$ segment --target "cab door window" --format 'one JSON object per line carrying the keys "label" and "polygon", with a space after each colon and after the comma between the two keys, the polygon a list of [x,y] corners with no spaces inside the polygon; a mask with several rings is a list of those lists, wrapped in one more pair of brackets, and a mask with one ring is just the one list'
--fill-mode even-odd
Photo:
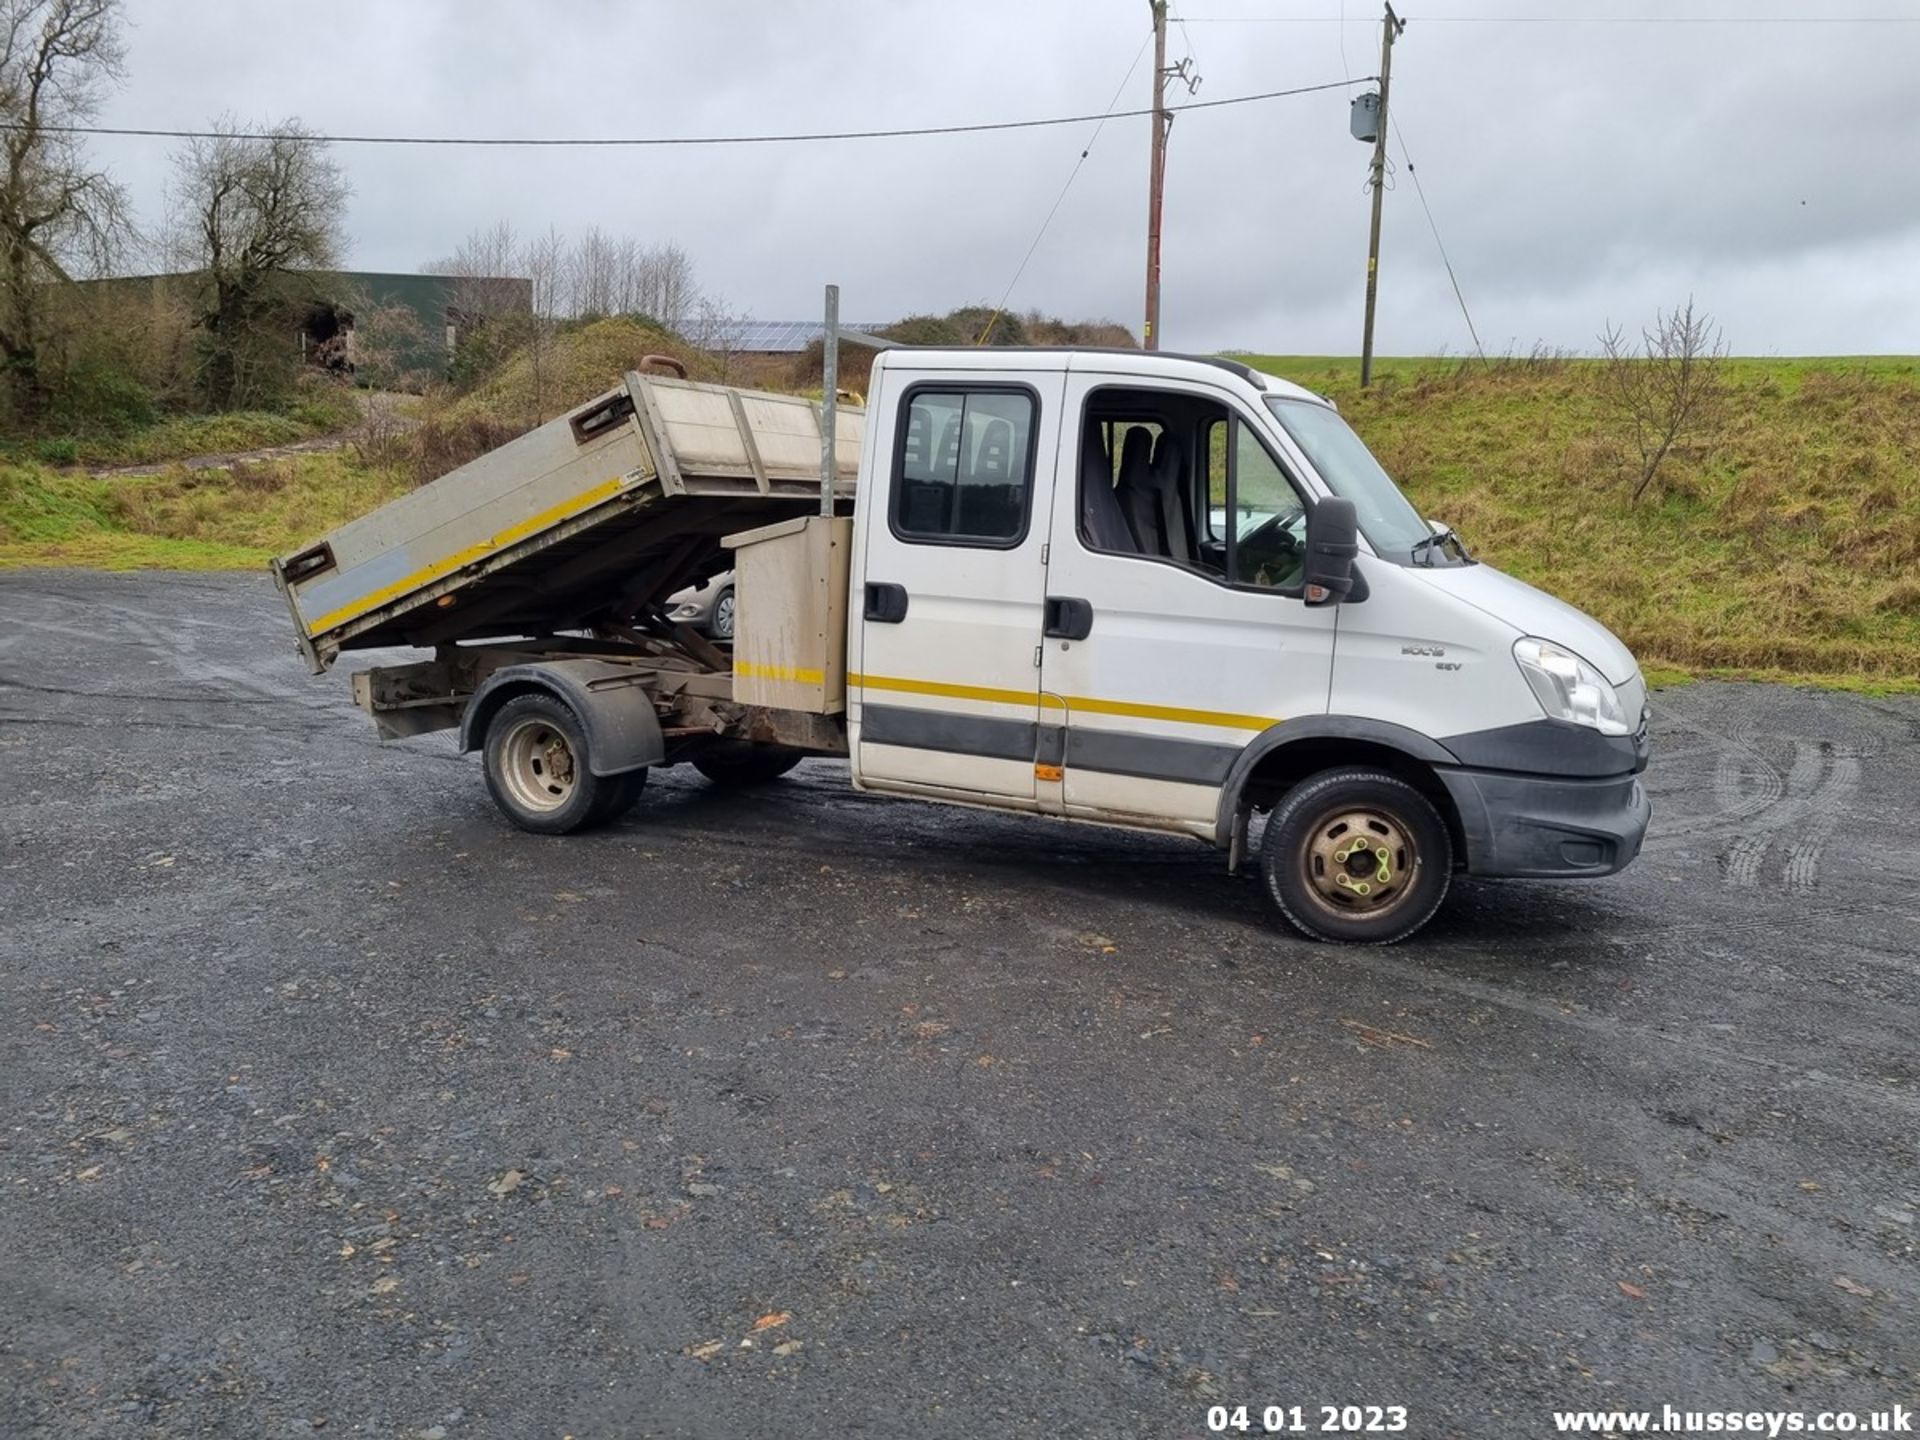
{"label": "cab door window", "polygon": [[917,386],[903,400],[894,446],[891,527],[902,541],[1010,548],[1024,539],[1030,518],[1036,405],[1034,394],[1023,387]]}
{"label": "cab door window", "polygon": [[1225,520],[1228,574],[1232,584],[1290,591],[1300,585],[1304,576],[1306,508],[1296,488],[1259,436],[1236,415],[1228,420],[1227,459],[1227,487],[1229,498]]}

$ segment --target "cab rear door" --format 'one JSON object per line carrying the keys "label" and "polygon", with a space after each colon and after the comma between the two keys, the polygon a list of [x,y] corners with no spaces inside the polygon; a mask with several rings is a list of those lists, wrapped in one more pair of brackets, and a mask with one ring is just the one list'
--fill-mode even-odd
{"label": "cab rear door", "polygon": [[958,365],[890,377],[880,398],[880,424],[861,503],[876,506],[864,518],[856,668],[848,675],[855,783],[862,788],[937,795],[1015,808],[1034,808],[1045,554],[1065,367],[1005,370]]}

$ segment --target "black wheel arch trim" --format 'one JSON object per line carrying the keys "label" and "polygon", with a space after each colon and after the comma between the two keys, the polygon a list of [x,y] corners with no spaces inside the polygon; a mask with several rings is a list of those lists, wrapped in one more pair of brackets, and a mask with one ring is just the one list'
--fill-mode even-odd
{"label": "black wheel arch trim", "polygon": [[493,716],[508,700],[522,694],[545,693],[568,705],[586,730],[589,772],[597,776],[619,775],[664,761],[665,740],[651,699],[630,667],[590,658],[511,664],[496,671],[474,692],[463,711],[459,731],[459,750],[469,753],[481,747]]}
{"label": "black wheel arch trim", "polygon": [[1282,721],[1263,731],[1241,750],[1221,788],[1216,817],[1215,844],[1223,849],[1229,847],[1245,790],[1256,768],[1270,756],[1292,744],[1310,740],[1328,739],[1370,743],[1396,751],[1411,759],[1433,766],[1458,766],[1458,757],[1435,739],[1409,727],[1370,718],[1336,715],[1311,715]]}

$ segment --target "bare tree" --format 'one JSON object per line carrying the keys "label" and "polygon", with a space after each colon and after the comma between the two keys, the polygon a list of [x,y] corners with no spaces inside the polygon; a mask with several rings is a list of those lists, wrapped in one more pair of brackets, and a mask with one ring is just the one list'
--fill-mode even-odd
{"label": "bare tree", "polygon": [[344,205],[350,191],[338,164],[296,119],[271,128],[226,118],[216,123],[217,138],[192,140],[176,158],[175,198],[183,228],[181,247],[203,280],[199,323],[209,336],[203,381],[209,400],[218,408],[257,398],[261,376],[290,345],[276,345],[292,299],[287,279],[298,271],[325,271],[335,265],[342,248]]}
{"label": "bare tree", "polygon": [[745,317],[736,312],[719,296],[703,295],[695,306],[684,334],[691,343],[712,357],[718,369],[717,380],[721,383],[731,383],[741,351],[739,340]]}
{"label": "bare tree", "polygon": [[65,129],[95,114],[103,86],[123,73],[118,0],[0,0],[0,120],[5,120],[5,174],[0,180],[0,350],[16,415],[30,419],[41,413],[48,396],[42,366],[47,341],[47,282],[66,281],[80,264],[104,271],[119,244],[131,235],[121,189],[103,172],[90,169],[77,137]]}
{"label": "bare tree", "polygon": [[524,312],[528,304],[525,280],[517,277],[521,244],[510,223],[504,220],[470,233],[452,255],[428,263],[422,268],[428,273],[453,277],[451,304],[456,324],[475,325],[488,318]]}
{"label": "bare tree", "polygon": [[557,227],[550,226],[545,234],[529,242],[521,254],[520,265],[531,285],[533,315],[527,351],[532,384],[533,424],[543,423],[547,419],[546,400],[551,342],[558,325],[566,276],[567,245]]}
{"label": "bare tree", "polygon": [[1716,424],[1726,395],[1721,366],[1727,352],[1719,328],[1705,312],[1697,314],[1691,296],[1683,308],[1657,313],[1652,327],[1643,329],[1637,347],[1611,322],[1599,337],[1603,357],[1604,397],[1631,436],[1640,460],[1640,472],[1631,491],[1636,503],[1652,485],[1663,461],[1677,443]]}
{"label": "bare tree", "polygon": [[629,312],[647,315],[669,329],[678,331],[685,326],[698,300],[698,291],[691,259],[676,243],[668,242],[641,250],[636,257]]}
{"label": "bare tree", "polygon": [[579,317],[598,317],[616,313],[621,307],[621,248],[596,226],[590,228],[575,241],[566,259],[569,313]]}

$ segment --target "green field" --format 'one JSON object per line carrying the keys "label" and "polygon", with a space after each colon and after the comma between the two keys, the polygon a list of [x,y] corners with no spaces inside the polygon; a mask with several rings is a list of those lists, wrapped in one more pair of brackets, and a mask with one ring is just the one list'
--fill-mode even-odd
{"label": "green field", "polygon": [[1598,362],[1557,360],[1480,363],[1399,359],[1376,362],[1374,387],[1361,391],[1356,360],[1324,357],[1248,356],[1249,362],[1331,397],[1425,514],[1453,524],[1476,555],[1568,600],[1607,622],[1653,671],[1801,678],[1871,690],[1920,689],[1920,357],[1728,360],[1729,405],[1716,434],[1669,456],[1655,490],[1633,505],[1627,438],[1603,405]]}
{"label": "green field", "polygon": [[[1374,387],[1360,391],[1355,360],[1335,357],[1242,356],[1334,399],[1425,514],[1453,524],[1475,554],[1594,613],[1624,638],[1652,674],[1782,677],[1869,690],[1920,690],[1920,358],[1740,359],[1726,362],[1731,400],[1715,432],[1672,453],[1654,490],[1634,505],[1626,436],[1603,404],[1598,363],[1551,358],[1474,362],[1396,358],[1377,361]],[[613,351],[660,341],[590,328],[582,353],[547,356],[538,397],[515,371],[464,399],[429,407],[408,454],[351,445],[336,452],[278,457],[224,470],[96,477],[18,456],[0,459],[0,565],[196,568],[252,567],[385,500],[526,422],[525,410],[555,413],[601,389],[631,358]],[[178,422],[88,450],[87,459],[147,460],[275,442],[312,432],[316,418]]]}

